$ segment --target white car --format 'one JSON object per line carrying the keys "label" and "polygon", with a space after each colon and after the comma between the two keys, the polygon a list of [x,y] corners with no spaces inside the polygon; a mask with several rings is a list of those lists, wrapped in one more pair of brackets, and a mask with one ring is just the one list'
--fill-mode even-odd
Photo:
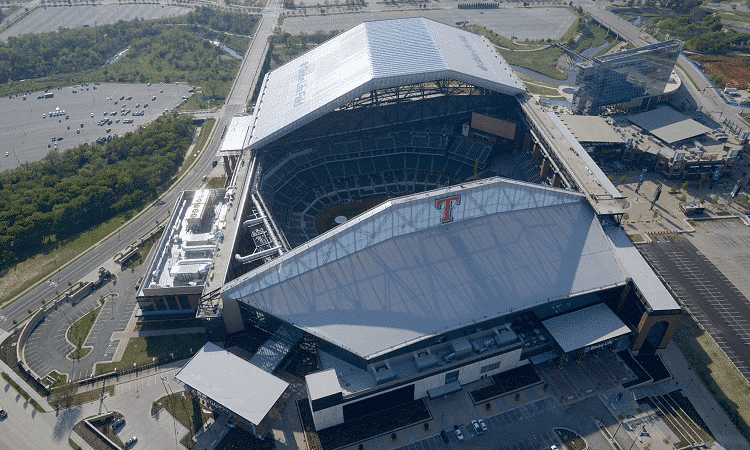
{"label": "white car", "polygon": [[482,430],[482,432],[487,432],[488,430],[488,428],[484,421],[481,419],[477,419],[477,421],[479,424]]}
{"label": "white car", "polygon": [[459,441],[463,441],[464,439],[463,433],[457,425],[454,425],[454,432],[456,436]]}

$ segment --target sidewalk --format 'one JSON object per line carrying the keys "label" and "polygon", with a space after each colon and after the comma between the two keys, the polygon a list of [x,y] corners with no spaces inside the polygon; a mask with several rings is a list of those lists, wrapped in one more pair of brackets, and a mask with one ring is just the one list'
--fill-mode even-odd
{"label": "sidewalk", "polygon": [[677,382],[669,387],[682,389],[684,394],[691,402],[712,432],[720,447],[714,446],[714,448],[723,448],[727,450],[743,450],[750,449],[750,444],[740,434],[729,419],[691,369],[684,357],[675,344],[671,343],[662,356],[665,363]]}

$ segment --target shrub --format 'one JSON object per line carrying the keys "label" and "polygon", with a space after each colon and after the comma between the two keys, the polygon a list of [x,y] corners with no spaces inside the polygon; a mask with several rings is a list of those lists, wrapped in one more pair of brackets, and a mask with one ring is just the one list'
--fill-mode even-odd
{"label": "shrub", "polygon": [[679,200],[682,202],[686,202],[687,200],[687,199],[686,195],[683,194],[680,198]]}
{"label": "shrub", "polygon": [[689,187],[689,183],[690,182],[686,181],[682,184],[682,189],[685,191],[687,191]]}
{"label": "shrub", "polygon": [[701,196],[699,200],[701,204],[704,204],[706,201],[705,196]]}
{"label": "shrub", "polygon": [[620,179],[620,183],[622,184],[627,182],[627,175],[623,175]]}

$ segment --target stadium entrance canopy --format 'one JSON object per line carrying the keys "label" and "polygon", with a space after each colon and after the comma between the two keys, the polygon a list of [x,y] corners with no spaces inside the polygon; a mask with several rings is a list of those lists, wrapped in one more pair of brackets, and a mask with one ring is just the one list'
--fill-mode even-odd
{"label": "stadium entrance canopy", "polygon": [[594,348],[603,345],[615,338],[627,334],[631,331],[614,313],[607,305],[602,303],[546,320],[541,322],[566,354],[579,349]]}
{"label": "stadium entrance canopy", "polygon": [[373,91],[423,83],[439,83],[449,79],[512,96],[525,91],[523,84],[489,41],[481,36],[424,18],[411,18],[362,23],[266,75],[259,94],[248,145],[253,148],[259,148]]}
{"label": "stadium entrance canopy", "polygon": [[208,341],[174,377],[197,392],[208,401],[238,416],[248,422],[257,426],[277,403],[288,386],[286,382],[243,359]]}

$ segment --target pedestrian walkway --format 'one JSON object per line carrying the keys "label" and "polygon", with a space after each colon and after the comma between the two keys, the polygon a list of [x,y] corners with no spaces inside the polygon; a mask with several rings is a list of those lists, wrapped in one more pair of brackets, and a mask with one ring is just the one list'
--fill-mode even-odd
{"label": "pedestrian walkway", "polygon": [[[0,360],[0,370],[5,373],[27,393],[46,411],[54,410],[47,401],[47,399],[39,394],[33,389],[15,372],[7,365],[4,361]],[[0,343],[9,335],[6,332],[1,338]]]}

